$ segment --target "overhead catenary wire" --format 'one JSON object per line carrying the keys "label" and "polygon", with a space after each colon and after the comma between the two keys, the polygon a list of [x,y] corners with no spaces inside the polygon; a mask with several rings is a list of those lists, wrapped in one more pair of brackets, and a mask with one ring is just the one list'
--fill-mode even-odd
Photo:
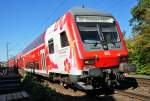
{"label": "overhead catenary wire", "polygon": [[120,2],[121,4],[123,0],[117,0],[117,1],[113,3],[113,4],[103,10],[107,10],[112,9],[113,6],[113,9],[117,7],[119,4],[120,6]]}
{"label": "overhead catenary wire", "polygon": [[65,2],[65,0],[62,0],[58,5],[49,16],[48,16],[44,22],[45,23],[50,19],[52,15],[54,15],[57,11]]}
{"label": "overhead catenary wire", "polygon": [[[115,11],[116,12],[120,12],[121,11],[119,7],[121,6],[121,3],[125,2],[123,3],[126,3],[122,6],[124,6],[129,4],[133,1],[135,0],[119,0],[117,1],[110,6],[104,9],[105,10],[110,10],[114,12]],[[120,8],[124,8],[126,7],[122,7]]]}
{"label": "overhead catenary wire", "polygon": [[[62,8],[62,6],[65,2],[65,0],[63,0],[55,7],[57,8],[53,8],[55,9],[48,15],[49,16],[45,18],[42,23],[38,25],[35,29],[35,31],[34,29],[32,33],[35,34],[37,34],[37,31],[42,28],[42,26],[46,25],[45,26],[44,30],[45,29],[47,28],[46,23],[46,22],[52,18],[53,15],[54,17],[54,15],[57,11],[58,10],[59,10],[61,6]],[[31,43],[32,42],[28,43],[31,44]],[[61,0],[56,0],[59,1]],[[37,37],[37,36],[36,35],[36,37]]]}
{"label": "overhead catenary wire", "polygon": [[[56,7],[48,16],[49,17],[45,18],[45,20],[40,24],[39,25],[34,32],[35,33],[36,33],[38,29],[39,29],[46,24],[46,22],[50,20],[60,8],[61,6],[62,8],[62,6],[65,2],[65,0],[62,0]],[[59,1],[61,0],[57,0]],[[46,27],[45,28],[46,30]]]}

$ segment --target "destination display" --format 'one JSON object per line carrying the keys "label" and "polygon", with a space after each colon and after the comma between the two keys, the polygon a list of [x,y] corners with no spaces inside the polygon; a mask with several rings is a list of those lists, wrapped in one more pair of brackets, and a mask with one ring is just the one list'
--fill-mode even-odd
{"label": "destination display", "polygon": [[100,22],[104,23],[102,22],[109,23],[113,23],[114,21],[115,20],[111,17],[97,16],[76,16],[76,22]]}

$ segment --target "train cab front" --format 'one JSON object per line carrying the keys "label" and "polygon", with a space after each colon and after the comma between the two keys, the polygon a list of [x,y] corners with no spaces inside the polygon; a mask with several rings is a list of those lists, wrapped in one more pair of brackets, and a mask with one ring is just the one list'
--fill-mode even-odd
{"label": "train cab front", "polygon": [[80,39],[78,41],[78,45],[83,48],[79,50],[82,55],[82,58],[80,58],[80,61],[82,61],[82,67],[79,68],[82,70],[82,75],[78,78],[80,78],[80,82],[78,82],[78,86],[80,86],[85,89],[96,89],[108,86],[114,86],[119,85],[118,80],[122,79],[125,77],[125,73],[132,72],[136,71],[136,67],[133,65],[129,65],[128,62],[128,55],[127,48],[126,48],[122,33],[121,32],[119,26],[117,22],[112,15],[103,13],[99,13],[94,11],[89,11],[88,9],[88,13],[85,9],[80,9],[80,11],[75,11],[73,12],[75,21]]}

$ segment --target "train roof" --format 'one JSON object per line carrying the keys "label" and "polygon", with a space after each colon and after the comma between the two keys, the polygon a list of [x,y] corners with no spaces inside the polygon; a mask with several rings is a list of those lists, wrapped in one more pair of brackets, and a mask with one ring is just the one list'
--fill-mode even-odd
{"label": "train roof", "polygon": [[[87,8],[73,7],[75,8],[73,8],[69,11],[73,14],[72,15],[76,16],[77,15],[95,15],[104,16],[108,16],[113,17],[110,13],[100,12],[93,9]],[[41,44],[45,42],[44,41],[45,32],[42,34],[37,38],[30,44],[22,51],[22,54],[24,54],[28,52]]]}
{"label": "train roof", "polygon": [[112,14],[103,12],[100,12],[93,9],[88,8],[84,8],[74,7],[76,8],[72,8],[70,11],[74,16],[79,15],[94,15],[105,16],[109,16],[113,17]]}
{"label": "train roof", "polygon": [[32,43],[27,46],[22,52],[24,54],[30,51],[43,43],[44,43],[45,32],[43,33],[33,41],[32,42]]}

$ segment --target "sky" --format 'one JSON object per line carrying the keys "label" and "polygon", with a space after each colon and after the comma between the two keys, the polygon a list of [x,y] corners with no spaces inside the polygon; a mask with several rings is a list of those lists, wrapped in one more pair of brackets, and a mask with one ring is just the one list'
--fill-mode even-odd
{"label": "sky", "polygon": [[9,57],[15,56],[17,53],[21,51],[37,37],[49,27],[52,23],[56,21],[56,19],[63,15],[63,14],[71,9],[71,8],[76,7],[82,7],[83,4],[85,7],[94,9],[98,11],[106,12],[110,13],[116,18],[120,25],[122,31],[126,31],[126,37],[132,36],[131,35],[131,26],[129,26],[129,21],[132,17],[131,13],[131,9],[137,4],[137,0],[0,0],[0,61],[4,61],[7,59],[6,56],[6,44],[9,43],[8,46],[8,53]]}

